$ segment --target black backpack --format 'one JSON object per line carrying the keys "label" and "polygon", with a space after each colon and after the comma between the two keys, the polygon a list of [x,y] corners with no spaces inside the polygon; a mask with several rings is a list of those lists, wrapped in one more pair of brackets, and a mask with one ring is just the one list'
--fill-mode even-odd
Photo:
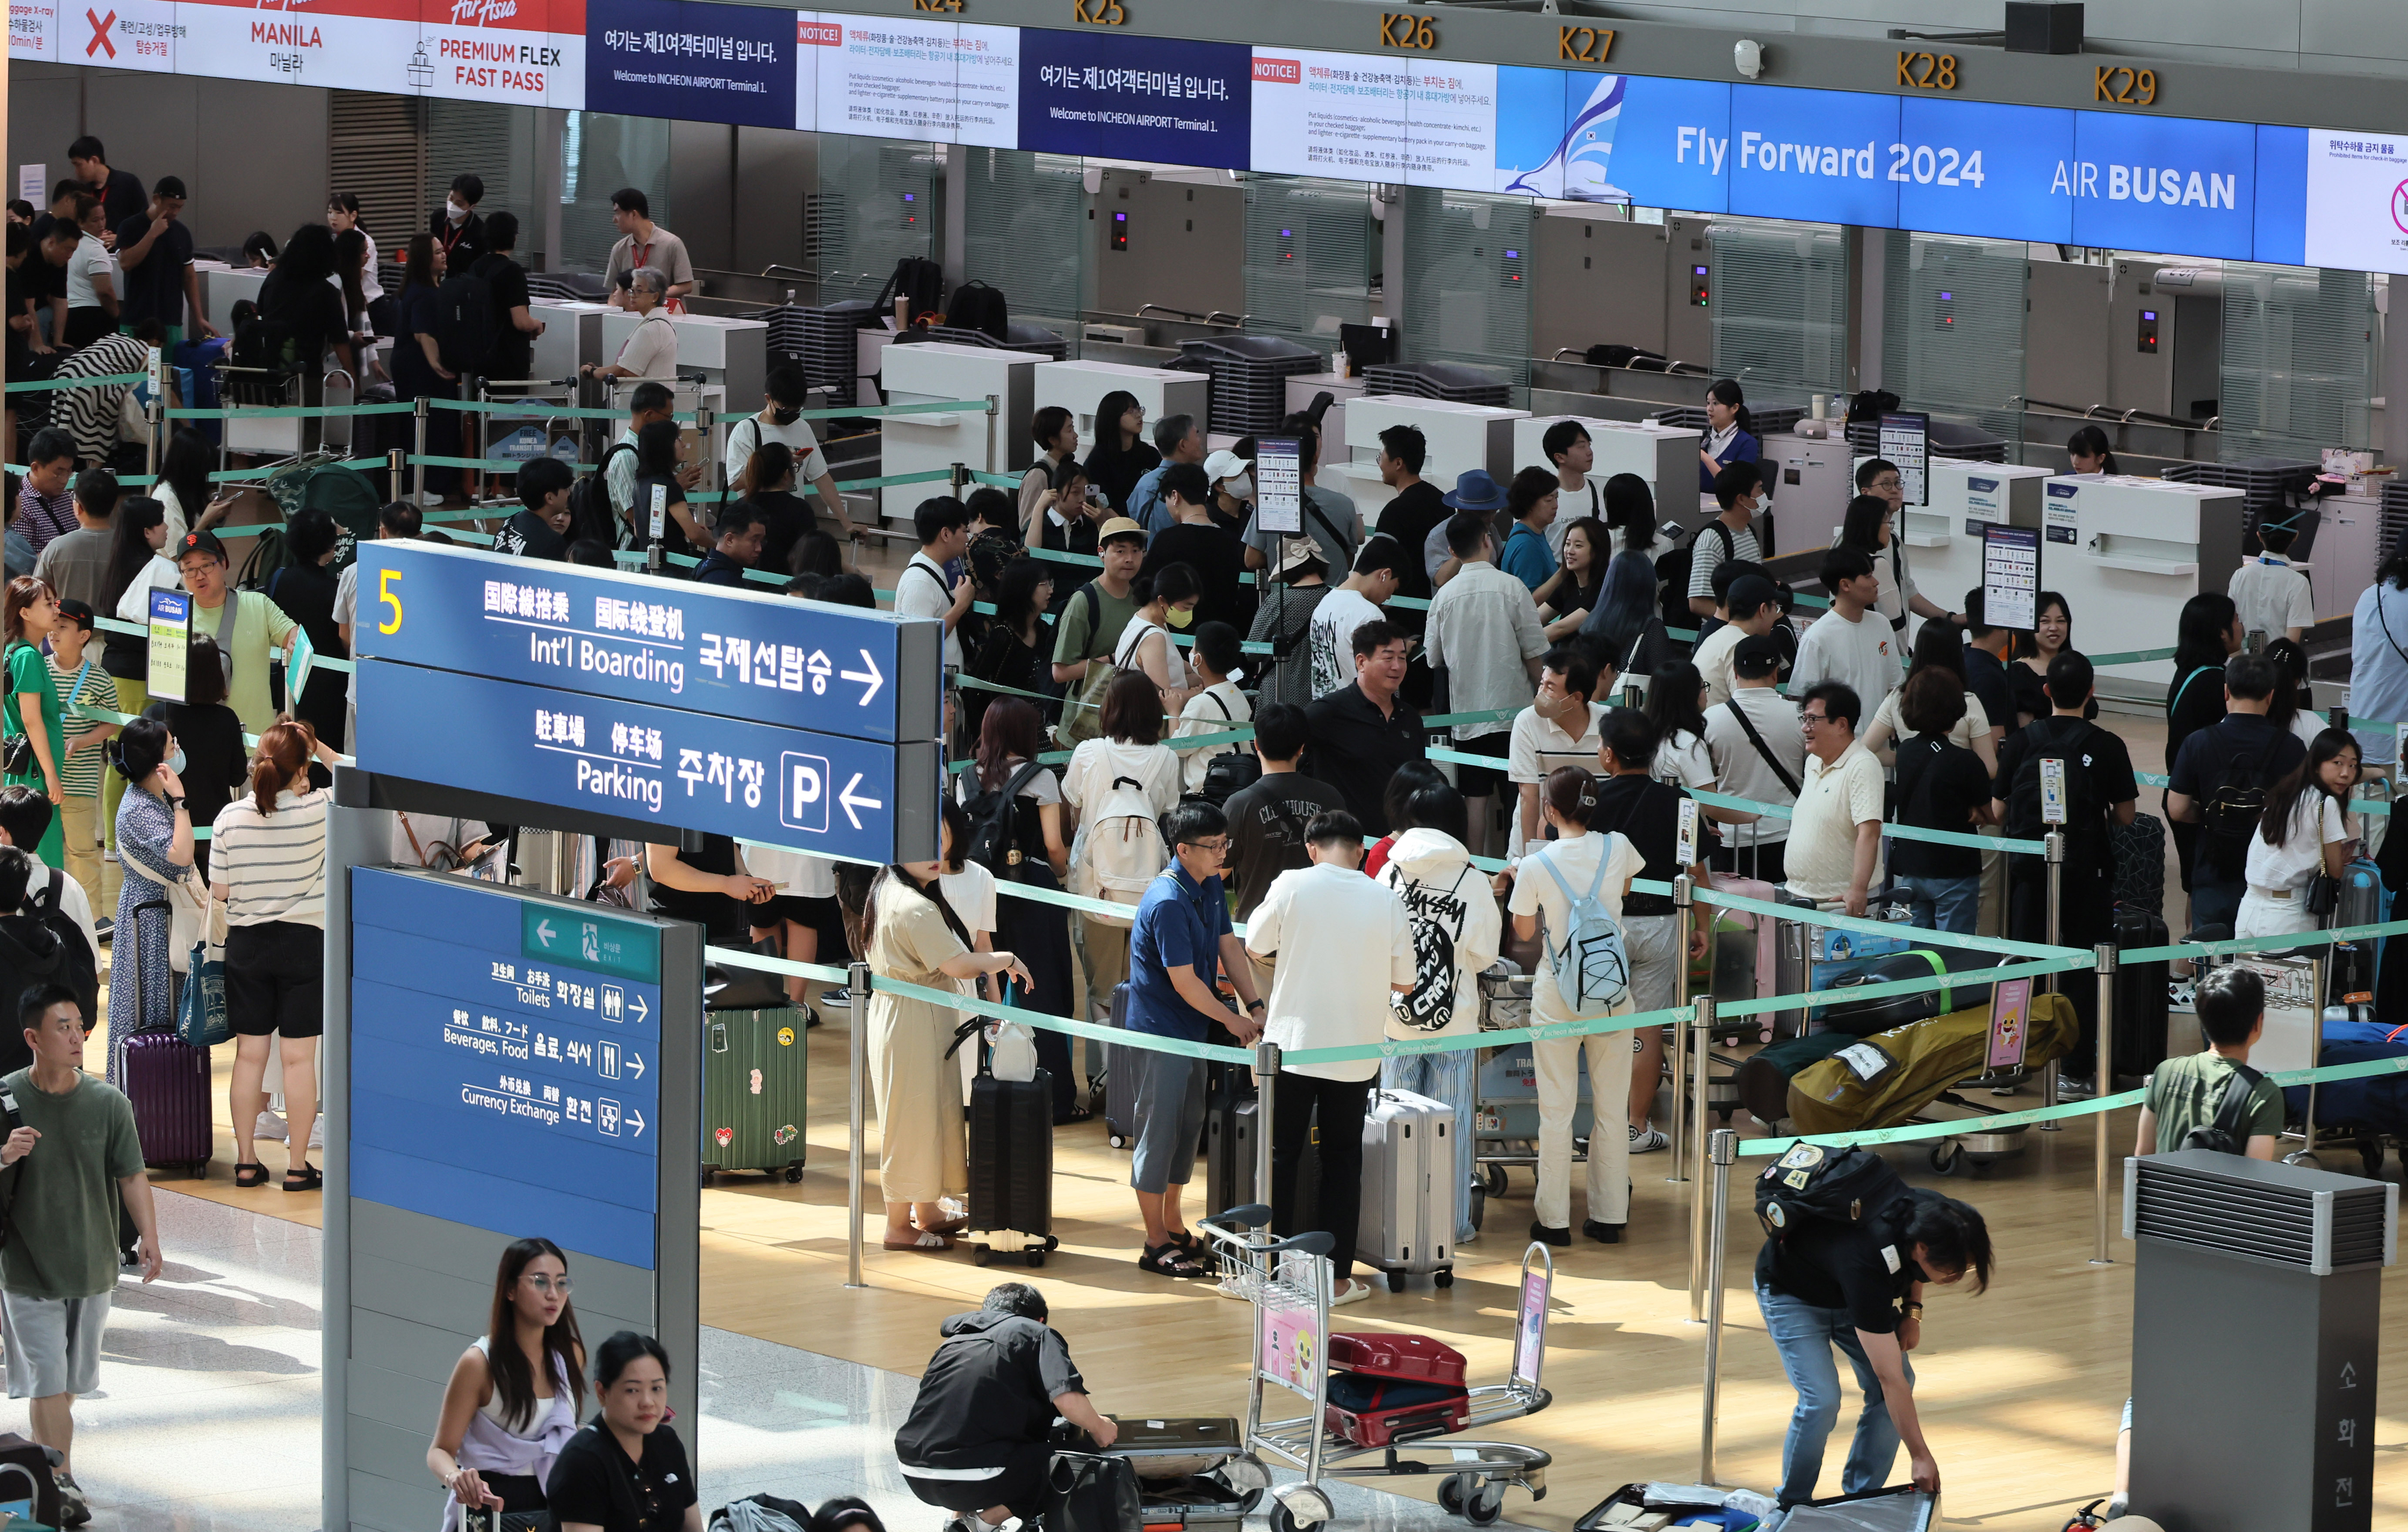
{"label": "black backpack", "polygon": [[981,280],[973,279],[956,287],[945,310],[947,327],[977,331],[999,342],[1008,341],[1008,305],[1004,294]]}
{"label": "black backpack", "polygon": [[1912,1194],[1893,1167],[1872,1151],[1857,1148],[1832,1149],[1802,1142],[1794,1146],[1767,1167],[1756,1183],[1755,1205],[1759,1221],[1771,1239],[1784,1240],[1802,1228],[1817,1225],[1856,1226]]}
{"label": "black backpack", "polygon": [[496,336],[490,283],[472,267],[452,272],[436,291],[437,310],[434,333],[443,364],[449,370],[463,376],[481,376],[491,362]]}
{"label": "black backpack", "polygon": [[297,335],[293,325],[283,320],[264,315],[254,308],[236,322],[227,361],[235,367],[265,371],[297,371],[303,365]]}
{"label": "black backpack", "polygon": [[1000,881],[1018,881],[1011,869],[1010,856],[1016,848],[1014,804],[1024,786],[1046,767],[1032,760],[1019,766],[999,788],[984,789],[964,806],[973,823],[966,858],[985,867]]}
{"label": "black backpack", "polygon": [[[1260,780],[1262,774],[1259,757],[1254,751],[1225,749],[1209,760],[1204,780],[1198,791],[1186,796],[1192,799],[1208,802],[1216,807],[1225,807],[1230,795]],[[1226,722],[1234,724],[1234,715],[1224,699],[1208,691],[1205,694],[1221,709]],[[1082,588],[1092,593],[1092,585]]]}
{"label": "black backpack", "polygon": [[2249,838],[2258,829],[2265,810],[2271,760],[2275,747],[2287,735],[2268,730],[2270,737],[2254,752],[2235,756],[2200,806],[2204,826],[2201,852],[2210,866],[2228,876],[2238,876],[2244,869]]}
{"label": "black backpack", "polygon": [[[2035,837],[2044,834],[2049,827],[2039,819],[2042,800],[2041,764],[2044,757],[2064,760],[2067,815],[2064,829],[2071,837],[2100,829],[2104,807],[2093,801],[2091,777],[2081,758],[2090,748],[2094,735],[2101,732],[2085,720],[2053,718],[2036,722],[2023,733],[2044,729],[2057,736],[2044,745],[2036,735],[2023,755],[2010,789],[2010,825],[2028,830]],[[2057,733],[2058,724],[2072,725]]]}
{"label": "black backpack", "polygon": [[[50,882],[22,913],[0,917],[0,993],[18,995],[39,983],[59,983],[74,994],[87,1019],[97,1018],[99,995],[95,958],[78,923],[61,907],[65,873],[49,868]],[[30,1056],[11,1063],[0,1059],[0,1073],[31,1064]],[[15,1039],[22,1049],[21,1032]]]}
{"label": "black backpack", "polygon": [[902,256],[870,306],[873,313],[889,313],[893,300],[899,295],[908,301],[907,322],[917,320],[921,314],[938,310],[942,300],[943,269],[937,262],[924,257]]}
{"label": "black backpack", "polygon": [[1669,359],[1661,353],[1625,344],[1600,343],[1587,348],[1584,354],[1584,361],[1590,365],[1627,368],[1633,370],[1662,372],[1668,370]]}
{"label": "black backpack", "polygon": [[2215,1117],[2209,1124],[2190,1129],[2180,1147],[2186,1149],[2201,1149],[2233,1154],[2245,1154],[2244,1120],[2257,1084],[2263,1077],[2261,1072],[2238,1062]]}
{"label": "black backpack", "polygon": [[1656,576],[1663,583],[1659,609],[1666,626],[1687,631],[1698,628],[1698,619],[1689,607],[1689,590],[1694,572],[1696,546],[1711,528],[1719,532],[1725,560],[1736,556],[1735,537],[1717,516],[1693,530],[1684,542],[1677,544],[1656,560]]}
{"label": "black backpack", "polygon": [[579,479],[571,487],[568,501],[571,518],[568,540],[594,539],[609,547],[619,547],[621,527],[619,518],[609,501],[607,475],[617,452],[634,453],[637,448],[622,441],[606,450],[599,467]]}

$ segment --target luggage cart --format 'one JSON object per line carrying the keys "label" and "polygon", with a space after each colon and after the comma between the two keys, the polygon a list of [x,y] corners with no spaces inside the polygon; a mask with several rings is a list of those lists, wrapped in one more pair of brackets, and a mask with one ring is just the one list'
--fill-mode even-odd
{"label": "luggage cart", "polygon": [[[2007,1110],[1981,1105],[1959,1094],[1965,1090],[2017,1088],[2029,1081],[2036,1072],[2028,1067],[2029,1009],[2014,1038],[2016,1057],[2013,1065],[1992,1065],[1987,1052],[1984,1069],[1934,1096],[1932,1104],[1945,1104],[1964,1111],[1968,1124],[1968,1131],[1937,1140],[1929,1153],[1930,1167],[1939,1174],[1954,1175],[1961,1165],[1970,1165],[1977,1175],[1985,1173],[1993,1163],[2023,1153],[2028,1142],[2029,1124],[1985,1130],[1977,1125],[1980,1118],[2004,1114]],[[1996,1051],[1996,990],[1993,986],[1993,1053]],[[1912,1121],[1942,1121],[1918,1115]]]}
{"label": "luggage cart", "polygon": [[[232,411],[222,422],[221,459],[236,453],[295,456],[322,448],[333,448],[337,458],[347,455],[351,422],[348,417],[246,416],[245,410],[296,407],[305,403],[305,375],[298,369],[237,367],[222,360],[217,364],[221,405]],[[357,386],[351,372],[332,366],[320,378],[320,403],[346,408],[356,401]]]}
{"label": "luggage cart", "polygon": [[[1405,1432],[1383,1447],[1361,1447],[1330,1430],[1327,1395],[1331,1237],[1318,1231],[1281,1239],[1268,1233],[1268,1208],[1250,1204],[1199,1224],[1211,1240],[1225,1281],[1254,1305],[1255,1318],[1241,1449],[1216,1470],[1239,1492],[1268,1485],[1270,1465],[1293,1468],[1303,1482],[1270,1488],[1272,1532],[1297,1532],[1329,1523],[1336,1511],[1322,1481],[1441,1475],[1437,1496],[1441,1508],[1484,1526],[1499,1519],[1509,1485],[1543,1499],[1551,1453],[1523,1444],[1466,1439],[1440,1427]],[[1552,1402],[1541,1382],[1553,1274],[1552,1253],[1534,1241],[1523,1257],[1512,1364],[1506,1382],[1469,1389],[1465,1431],[1533,1414]],[[1267,1390],[1272,1386],[1307,1400],[1309,1414],[1267,1419]]]}

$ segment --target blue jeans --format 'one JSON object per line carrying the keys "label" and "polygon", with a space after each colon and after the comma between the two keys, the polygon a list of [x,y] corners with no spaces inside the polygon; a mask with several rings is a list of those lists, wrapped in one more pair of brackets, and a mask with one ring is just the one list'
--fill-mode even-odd
{"label": "blue jeans", "polygon": [[2200,863],[2195,866],[2190,899],[2190,919],[2192,931],[2212,925],[2231,927],[2236,921],[2241,901],[2246,891],[2246,882],[2238,879],[2229,881],[2206,866],[2203,852]]}
{"label": "blue jeans", "polygon": [[[1756,1295],[1770,1335],[1799,1397],[1784,1441],[1779,1500],[1785,1506],[1813,1498],[1828,1439],[1838,1422],[1843,1399],[1833,1348],[1847,1356],[1866,1399],[1843,1471],[1842,1492],[1851,1494],[1885,1485],[1901,1442],[1880,1385],[1847,1311],[1815,1307],[1758,1282]],[[1911,1388],[1914,1375],[1909,1359],[1905,1375]]]}
{"label": "blue jeans", "polygon": [[1475,1143],[1476,1049],[1454,1052],[1404,1055],[1383,1060],[1380,1083],[1383,1090],[1412,1092],[1454,1107],[1455,1114],[1456,1226],[1454,1235],[1457,1244],[1471,1238],[1476,1232],[1470,1221],[1470,1185],[1474,1175]]}
{"label": "blue jeans", "polygon": [[1957,878],[1899,876],[1893,880],[1893,895],[1910,905],[1914,912],[1912,923],[1920,928],[1964,935],[1977,934],[1981,878],[1978,873]]}

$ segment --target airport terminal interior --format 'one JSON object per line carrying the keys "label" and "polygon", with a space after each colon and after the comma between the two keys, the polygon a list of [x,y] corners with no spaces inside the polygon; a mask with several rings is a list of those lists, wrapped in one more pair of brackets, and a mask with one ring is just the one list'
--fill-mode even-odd
{"label": "airport terminal interior", "polygon": [[[2386,849],[2408,727],[2408,341],[2387,336],[2390,276],[2408,272],[2408,21],[2347,6],[1873,0],[1457,0],[1393,11],[1350,0],[858,0],[862,14],[687,0],[122,0],[11,4],[5,777],[0,987],[40,1141],[11,1140],[1,1255],[0,1530],[457,1532],[459,1480],[483,1473],[497,1532],[1280,1532],[1444,1529],[2408,1530],[2408,1358],[2383,1326],[2408,1142],[2408,842]],[[507,1315],[538,1361],[538,1261],[575,1281],[590,1425],[480,1349]],[[34,1274],[78,1240],[120,1272],[108,1302]],[[103,1083],[133,1126],[70,1135],[54,1096]],[[84,1009],[83,1086],[41,1025],[52,1005]],[[85,1202],[25,1191],[72,1151]],[[46,862],[88,910],[42,913]]]}

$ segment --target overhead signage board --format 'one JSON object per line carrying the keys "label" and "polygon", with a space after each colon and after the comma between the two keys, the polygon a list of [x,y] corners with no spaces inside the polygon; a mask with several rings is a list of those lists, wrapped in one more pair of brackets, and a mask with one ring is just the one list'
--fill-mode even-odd
{"label": "overhead signage board", "polygon": [[707,4],[697,0],[586,0],[589,35],[585,56],[584,103],[588,110],[779,128],[793,127],[799,48],[792,13],[747,5]]}
{"label": "overhead signage board", "polygon": [[[350,1184],[352,1196],[514,1237],[538,1228],[564,1247],[651,1271],[657,1260],[665,981],[699,993],[699,952],[690,954],[691,974],[663,973],[663,929],[649,921],[595,914],[463,880],[360,867],[351,875]],[[537,950],[528,941],[529,919],[550,925],[560,939]],[[606,924],[616,947],[606,958],[596,938]]]}
{"label": "overhead signage board", "polygon": [[359,662],[359,764],[372,773],[571,808],[661,825],[663,840],[681,829],[734,836],[818,852],[881,862],[935,858],[943,766],[938,740],[892,744],[367,657]]}
{"label": "overhead signage board", "polygon": [[1243,46],[1132,35],[1026,29],[1019,35],[1018,148],[1041,151],[1140,160],[1231,169],[1248,168],[1251,51]]}
{"label": "overhead signage board", "polygon": [[869,740],[934,739],[940,730],[942,623],[770,594],[516,558],[414,541],[387,539],[360,544],[360,613],[353,648],[362,656]]}

